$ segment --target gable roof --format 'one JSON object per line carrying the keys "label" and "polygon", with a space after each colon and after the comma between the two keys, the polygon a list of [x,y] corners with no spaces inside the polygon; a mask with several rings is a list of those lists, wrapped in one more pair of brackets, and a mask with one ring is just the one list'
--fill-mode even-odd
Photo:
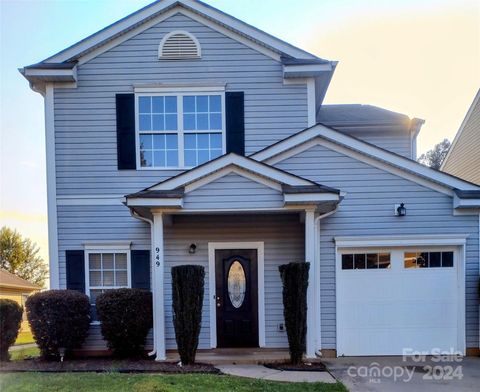
{"label": "gable roof", "polygon": [[376,124],[402,124],[409,125],[411,120],[407,115],[399,113],[371,105],[357,104],[325,104],[320,107],[318,118],[318,122],[327,125],[353,125]]}
{"label": "gable roof", "polygon": [[[318,138],[321,138],[333,144],[342,146],[354,152],[370,158],[387,167],[394,168],[400,172],[410,176],[412,175],[429,183],[438,190],[438,184],[445,189],[448,189],[448,193],[453,197],[455,189],[462,190],[479,191],[480,187],[474,184],[459,178],[420,164],[417,162],[369,143],[348,135],[322,124],[317,124],[270,146],[258,152],[251,155],[250,158],[269,163],[278,162],[299,153],[302,147]],[[480,207],[480,198],[477,205]]]}
{"label": "gable roof", "polygon": [[42,63],[72,62],[103,45],[116,39],[164,13],[177,7],[192,12],[217,23],[231,31],[244,37],[277,53],[282,57],[317,60],[328,64],[327,60],[320,59],[316,56],[292,45],[242,21],[198,0],[158,0],[106,27],[41,62]]}
{"label": "gable roof", "polygon": [[184,195],[207,184],[232,173],[248,178],[253,181],[261,183],[282,193],[285,205],[294,204],[338,203],[342,198],[339,190],[319,184],[250,158],[231,153],[208,162],[133,194],[126,195],[127,207],[139,207],[182,208]]}
{"label": "gable roof", "polygon": [[30,289],[28,291],[39,290],[43,288],[13,274],[5,270],[0,268],[0,287],[17,288],[26,289]]}

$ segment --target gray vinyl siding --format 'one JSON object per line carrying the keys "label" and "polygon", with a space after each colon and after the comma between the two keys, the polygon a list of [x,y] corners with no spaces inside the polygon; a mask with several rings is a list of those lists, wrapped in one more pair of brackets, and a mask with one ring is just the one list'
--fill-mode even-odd
{"label": "gray vinyl siding", "polygon": [[[467,347],[478,347],[479,343],[478,283],[479,267],[479,237],[478,216],[453,216],[451,197],[440,193],[321,146],[316,146],[295,156],[276,164],[275,166],[320,183],[348,192],[335,214],[321,221],[321,303],[322,325],[322,348],[335,349],[336,341],[335,264],[335,247],[332,239],[337,236],[411,235],[420,234],[467,234],[466,259],[466,337]],[[393,214],[394,204],[404,202],[407,209],[407,216],[400,219]]]}
{"label": "gray vinyl siding", "polygon": [[[206,272],[205,295],[200,338],[200,348],[210,348],[208,277],[208,242],[240,242],[263,241],[265,248],[265,273],[266,345],[270,347],[287,347],[286,333],[277,331],[278,324],[283,322],[283,308],[281,294],[281,282],[277,266],[285,263],[304,260],[304,227],[297,214],[257,215],[259,214],[237,215],[226,215],[198,216],[174,216],[172,225],[166,225],[164,230],[165,240],[165,304],[167,348],[175,348],[175,339],[172,321],[171,286],[171,266],[191,263],[205,266]],[[131,217],[126,206],[58,206],[60,288],[66,288],[65,261],[65,250],[83,249],[86,242],[93,241],[123,240],[132,242],[132,249],[150,249],[150,226]],[[92,326],[88,337],[83,347],[86,350],[101,350],[107,348],[102,338],[99,326]],[[191,243],[197,243],[197,251],[193,256],[187,252]],[[152,338],[151,333],[147,340],[147,348],[151,348]]]}
{"label": "gray vinyl siding", "polygon": [[383,127],[377,126],[369,128],[365,127],[348,127],[334,126],[334,128],[346,134],[362,140],[387,150],[411,159],[412,157],[412,144],[410,134],[407,127],[397,126],[385,126]]}
{"label": "gray vinyl siding", "polygon": [[260,208],[282,208],[284,204],[283,201],[283,193],[234,173],[232,173],[205,185],[200,188],[186,194],[184,198],[184,208],[193,209],[217,209]]}
{"label": "gray vinyl siding", "polygon": [[[170,170],[117,171],[115,104],[115,93],[132,93],[134,84],[156,83],[225,82],[227,91],[243,91],[245,95],[245,131],[246,155],[250,154],[307,127],[307,94],[305,85],[284,85],[282,67],[280,63],[181,14],[177,14],[150,28],[78,67],[78,79],[77,88],[55,89],[54,94],[55,111],[57,195],[125,194],[137,191],[178,173]],[[158,46],[164,34],[177,29],[189,31],[197,37],[202,48],[201,60],[158,61]]]}

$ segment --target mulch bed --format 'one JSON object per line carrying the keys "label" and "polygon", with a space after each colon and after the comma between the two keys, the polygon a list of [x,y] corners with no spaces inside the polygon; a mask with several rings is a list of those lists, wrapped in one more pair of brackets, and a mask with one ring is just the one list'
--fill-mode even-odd
{"label": "mulch bed", "polygon": [[96,372],[100,373],[105,372],[132,373],[199,373],[218,374],[221,372],[213,366],[208,364],[198,363],[186,366],[180,366],[176,363],[168,362],[157,362],[153,360],[144,359],[134,360],[125,360],[106,358],[72,359],[66,359],[62,362],[46,361],[39,358],[30,359],[0,363],[0,372]]}
{"label": "mulch bed", "polygon": [[286,371],[307,371],[320,372],[327,371],[326,367],[323,363],[319,362],[314,362],[310,363],[302,363],[298,365],[294,365],[289,363],[267,363],[263,365],[266,367],[272,369]]}

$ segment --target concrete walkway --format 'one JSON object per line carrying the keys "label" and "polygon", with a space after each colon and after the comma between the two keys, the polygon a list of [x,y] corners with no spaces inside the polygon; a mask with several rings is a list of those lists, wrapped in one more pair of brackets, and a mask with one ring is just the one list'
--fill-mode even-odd
{"label": "concrete walkway", "polygon": [[312,383],[316,382],[331,383],[336,383],[336,379],[327,372],[293,371],[284,371],[272,369],[259,365],[221,365],[216,366],[222,373],[235,376],[273,381],[288,382],[307,382]]}

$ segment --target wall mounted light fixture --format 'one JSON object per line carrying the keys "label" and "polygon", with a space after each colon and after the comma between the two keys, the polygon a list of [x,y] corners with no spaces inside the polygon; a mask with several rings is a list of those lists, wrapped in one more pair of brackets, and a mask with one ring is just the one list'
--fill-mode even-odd
{"label": "wall mounted light fixture", "polygon": [[196,252],[197,246],[195,243],[191,243],[193,244],[190,244],[188,252],[191,254],[194,254]]}
{"label": "wall mounted light fixture", "polygon": [[405,216],[407,211],[406,212],[406,208],[404,204],[404,203],[399,204],[401,205],[396,205],[395,208],[395,215],[401,217],[401,216]]}

